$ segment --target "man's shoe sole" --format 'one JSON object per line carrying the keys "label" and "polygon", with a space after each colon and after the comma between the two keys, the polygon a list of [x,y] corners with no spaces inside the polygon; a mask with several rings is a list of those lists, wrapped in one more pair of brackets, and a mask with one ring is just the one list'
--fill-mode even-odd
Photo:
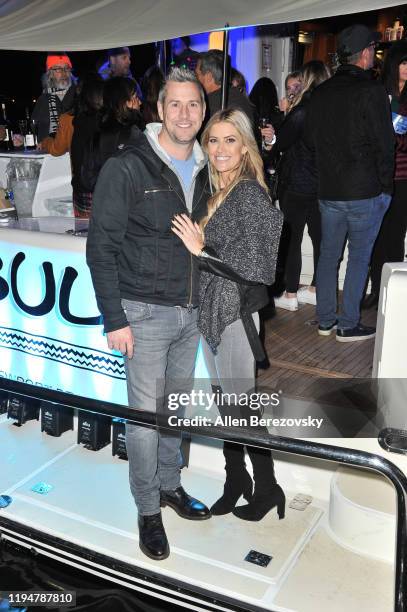
{"label": "man's shoe sole", "polygon": [[376,333],[371,334],[362,336],[352,336],[346,337],[336,335],[336,340],[339,342],[346,343],[350,342],[361,341],[371,339],[375,337]]}
{"label": "man's shoe sole", "polygon": [[326,330],[322,330],[318,328],[318,334],[321,336],[327,336],[331,335],[331,333],[337,329],[337,325],[335,325],[331,328]]}
{"label": "man's shoe sole", "polygon": [[142,552],[148,557],[154,560],[164,560],[169,557],[170,553],[169,547],[168,550],[163,555],[157,556],[158,555],[153,555],[143,544],[139,539],[139,546]]}
{"label": "man's shoe sole", "polygon": [[206,515],[202,516],[192,516],[184,514],[183,514],[175,504],[174,505],[166,501],[161,500],[160,503],[160,507],[170,506],[180,517],[189,520],[207,520],[211,518],[212,516],[210,512]]}

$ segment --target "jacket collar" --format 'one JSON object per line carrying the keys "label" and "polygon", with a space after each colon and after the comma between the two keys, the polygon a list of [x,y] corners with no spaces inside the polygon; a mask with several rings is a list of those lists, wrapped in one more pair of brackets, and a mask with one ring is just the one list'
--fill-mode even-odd
{"label": "jacket collar", "polygon": [[348,75],[354,76],[360,78],[367,80],[372,80],[372,75],[371,70],[365,70],[353,64],[345,64],[338,67],[335,76]]}
{"label": "jacket collar", "polygon": [[[168,166],[172,163],[169,155],[161,145],[159,141],[158,136],[162,128],[162,123],[150,123],[146,125],[145,134],[150,144],[155,152]],[[194,142],[193,153],[196,166],[200,169],[206,164],[207,160],[206,156],[202,150],[197,140]]]}

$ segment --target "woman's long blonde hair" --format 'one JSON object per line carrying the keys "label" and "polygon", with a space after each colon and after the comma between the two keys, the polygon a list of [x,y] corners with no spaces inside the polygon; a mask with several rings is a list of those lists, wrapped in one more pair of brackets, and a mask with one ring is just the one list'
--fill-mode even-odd
{"label": "woman's long blonde hair", "polygon": [[221,174],[216,169],[210,161],[209,163],[210,179],[215,190],[215,192],[208,201],[208,214],[201,220],[200,225],[201,229],[204,229],[209,220],[220,206],[239,181],[247,179],[257,180],[268,193],[268,189],[264,179],[264,173],[263,162],[259,152],[249,119],[245,113],[236,109],[226,109],[216,112],[210,119],[202,135],[201,141],[201,145],[205,152],[207,152],[211,128],[218,123],[225,122],[231,124],[239,134],[242,139],[243,145],[247,148],[247,152],[243,156],[240,165],[237,169],[236,174],[231,183],[222,189],[220,180]]}
{"label": "woman's long blonde hair", "polygon": [[290,111],[301,102],[302,99],[305,94],[314,90],[319,85],[331,77],[332,75],[330,68],[323,62],[319,60],[312,60],[303,65],[300,71],[302,83],[302,87],[300,91],[293,100],[289,109]]}

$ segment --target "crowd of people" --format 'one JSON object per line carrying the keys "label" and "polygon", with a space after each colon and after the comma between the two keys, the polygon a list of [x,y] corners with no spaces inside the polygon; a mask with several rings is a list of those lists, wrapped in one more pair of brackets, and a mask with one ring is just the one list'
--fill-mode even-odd
{"label": "crowd of people", "polygon": [[[407,215],[404,197],[407,181],[407,129],[394,128],[392,118],[406,117],[407,43],[400,40],[388,54],[380,80],[370,78],[378,35],[362,25],[349,26],[338,35],[338,68],[334,75],[322,61],[312,61],[287,76],[281,101],[272,80],[261,77],[247,96],[245,77],[235,69],[231,74],[226,110],[221,108],[222,54],[215,50],[199,54],[191,51],[187,36],[173,44],[180,58],[166,78],[157,66],[149,69],[139,85],[131,76],[129,50],[125,47],[110,51],[101,75],[92,75],[77,86],[72,79],[69,57],[52,53],[48,58],[44,92],[33,112],[41,126],[41,149],[56,155],[71,151],[74,215],[90,218],[86,255],[109,347],[125,357],[129,405],[150,412],[160,411],[170,392],[191,391],[199,339],[221,415],[246,417],[253,412],[249,402],[241,406],[226,399],[255,389],[255,363],[264,353],[258,336],[260,311],[270,299],[266,288],[274,283],[277,269],[283,272],[285,291],[275,299],[275,307],[296,311],[300,302],[316,305],[319,335],[328,336],[336,329],[336,340],[345,343],[373,338],[376,329],[360,324],[360,310],[371,262],[372,291],[366,306],[377,304],[382,263],[403,260]],[[245,464],[245,446],[224,442],[226,479],[223,494],[210,509],[183,489],[180,479],[180,432],[125,424],[131,490],[137,507],[141,550],[152,559],[165,559],[170,553],[160,508],[169,505],[182,517],[196,521],[231,512],[241,520],[261,520],[273,507],[284,518],[285,496],[276,478],[271,452],[247,444],[246,450],[252,464],[254,484]],[[314,275],[310,286],[300,287],[302,238],[306,224],[313,244]],[[337,303],[337,273],[346,238],[349,252],[341,308]],[[248,504],[236,505],[242,495]]]}

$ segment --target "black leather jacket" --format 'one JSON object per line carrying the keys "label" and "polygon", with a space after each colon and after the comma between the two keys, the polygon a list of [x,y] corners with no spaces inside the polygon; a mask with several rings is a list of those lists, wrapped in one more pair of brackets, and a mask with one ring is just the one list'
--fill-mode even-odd
{"label": "black leather jacket", "polygon": [[[199,272],[196,258],[189,253],[181,241],[171,230],[171,221],[175,214],[188,213],[184,194],[177,176],[155,152],[144,134],[136,129],[133,138],[123,150],[108,160],[101,170],[94,193],[87,245],[87,261],[90,269],[98,305],[104,319],[104,328],[106,332],[123,328],[128,324],[121,302],[122,298],[131,300],[170,306],[179,305],[198,305]],[[209,191],[209,183],[206,166],[204,161],[196,177],[191,218],[197,221],[206,214]]]}
{"label": "black leather jacket", "polygon": [[304,137],[308,145],[315,148],[318,177],[318,199],[345,201],[373,198],[383,192],[390,194],[393,189],[394,159],[395,143],[389,100],[382,84],[372,80],[369,72],[354,65],[344,65],[339,68],[334,76],[317,87],[312,95],[308,109]]}

